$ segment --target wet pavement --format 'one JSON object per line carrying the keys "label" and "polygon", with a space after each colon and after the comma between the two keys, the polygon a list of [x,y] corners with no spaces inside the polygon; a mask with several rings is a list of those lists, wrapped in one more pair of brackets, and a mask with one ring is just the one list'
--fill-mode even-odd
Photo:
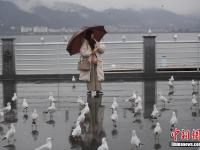
{"label": "wet pavement", "polygon": [[[10,89],[14,89],[17,93],[18,98],[15,109],[1,119],[0,128],[0,138],[3,138],[3,136],[10,127],[10,122],[13,122],[16,129],[15,141],[9,144],[5,141],[0,141],[0,149],[17,150],[31,150],[36,148],[45,143],[47,137],[53,137],[53,150],[68,150],[72,149],[79,150],[96,150],[101,143],[102,137],[106,137],[108,145],[110,150],[128,150],[132,148],[130,143],[132,131],[134,129],[144,145],[143,145],[138,149],[145,150],[151,150],[158,149],[167,150],[186,149],[197,150],[197,147],[170,147],[169,144],[172,140],[170,136],[171,133],[170,120],[173,111],[176,111],[178,120],[177,128],[182,129],[188,129],[192,132],[192,129],[199,129],[200,125],[199,102],[199,97],[197,93],[199,91],[198,87],[193,88],[190,81],[174,81],[174,88],[169,88],[168,81],[153,81],[149,82],[103,82],[104,96],[95,96],[95,92],[91,97],[86,95],[86,85],[83,83],[76,83],[74,89],[72,83],[62,82],[64,83],[48,83],[42,82],[10,84]],[[71,133],[77,119],[81,110],[77,100],[78,96],[82,97],[84,101],[89,103],[90,113],[86,115],[85,122],[81,124],[82,132],[80,138],[72,138]],[[153,133],[154,126],[157,121],[152,122],[152,121],[149,117],[155,102],[162,115],[157,119],[161,126],[162,130],[159,140],[155,140]],[[134,110],[130,102],[125,102],[125,100],[131,96],[134,90],[142,99],[142,103],[143,109],[141,114],[134,116]],[[118,115],[118,121],[115,128],[110,117],[112,113],[110,107],[114,97],[116,97],[119,104],[117,109]],[[49,113],[43,113],[51,105],[48,99],[50,91],[56,100],[56,110],[52,115],[51,120]],[[33,111],[35,107],[39,115],[39,120],[37,130],[37,132],[32,132],[32,123],[31,114]],[[160,93],[171,101],[165,105],[166,109],[163,109],[163,105],[157,96]],[[191,109],[192,92],[197,94],[198,105]],[[22,108],[22,102],[25,97],[29,104],[27,115]],[[5,83],[1,83],[1,99],[3,99],[3,92],[6,93],[3,89]],[[3,101],[1,101],[1,107],[3,107]]]}

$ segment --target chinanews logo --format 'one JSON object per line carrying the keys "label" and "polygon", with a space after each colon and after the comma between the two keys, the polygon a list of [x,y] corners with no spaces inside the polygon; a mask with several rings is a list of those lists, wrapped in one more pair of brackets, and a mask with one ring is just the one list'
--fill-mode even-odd
{"label": "chinanews logo", "polygon": [[193,129],[192,131],[188,129],[184,129],[174,128],[172,131],[170,136],[171,136],[172,141],[170,142],[170,146],[175,147],[199,147],[200,145],[200,129]]}

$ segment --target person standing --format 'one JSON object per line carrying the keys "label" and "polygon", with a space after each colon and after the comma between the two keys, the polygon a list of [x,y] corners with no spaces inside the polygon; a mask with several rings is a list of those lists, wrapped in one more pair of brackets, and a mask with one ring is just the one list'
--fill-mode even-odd
{"label": "person standing", "polygon": [[91,30],[86,30],[80,50],[80,58],[81,60],[86,59],[90,62],[90,67],[89,71],[86,71],[80,70],[79,80],[86,81],[87,83],[87,94],[89,95],[93,92],[91,91],[96,91],[96,95],[103,95],[101,81],[105,80],[104,79],[103,62],[103,61],[100,55],[104,53],[105,46],[102,44],[101,44],[95,40],[93,31]]}

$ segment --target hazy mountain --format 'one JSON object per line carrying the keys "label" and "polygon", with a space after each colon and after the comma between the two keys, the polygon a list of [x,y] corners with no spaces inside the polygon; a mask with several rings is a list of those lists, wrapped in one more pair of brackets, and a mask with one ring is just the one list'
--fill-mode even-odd
{"label": "hazy mountain", "polygon": [[29,26],[43,25],[48,26],[54,28],[67,27],[71,28],[72,27],[78,27],[86,25],[102,24],[114,27],[123,28],[129,27],[137,29],[145,29],[151,27],[151,28],[166,29],[186,29],[189,31],[200,30],[200,20],[190,16],[186,16],[178,15],[174,13],[160,9],[152,9],[137,11],[130,9],[108,9],[104,11],[96,11],[77,4],[60,2],[56,3],[53,8],[42,6],[37,6],[31,9],[29,12],[19,9],[14,3],[10,2],[0,1],[0,29],[3,23],[4,26],[17,26],[17,27],[22,25]]}
{"label": "hazy mountain", "polygon": [[25,12],[20,9],[14,4],[10,2],[8,2],[0,1],[0,24],[6,26],[16,26],[25,25],[29,26],[40,25],[45,25],[46,23],[44,19],[43,19],[39,16],[32,13],[26,12]]}

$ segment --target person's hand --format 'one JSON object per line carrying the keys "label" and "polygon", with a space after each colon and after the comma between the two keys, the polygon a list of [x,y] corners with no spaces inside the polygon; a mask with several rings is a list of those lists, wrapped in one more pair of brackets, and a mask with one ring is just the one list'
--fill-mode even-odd
{"label": "person's hand", "polygon": [[94,48],[94,51],[93,49],[92,54],[95,54],[98,50],[98,48]]}

